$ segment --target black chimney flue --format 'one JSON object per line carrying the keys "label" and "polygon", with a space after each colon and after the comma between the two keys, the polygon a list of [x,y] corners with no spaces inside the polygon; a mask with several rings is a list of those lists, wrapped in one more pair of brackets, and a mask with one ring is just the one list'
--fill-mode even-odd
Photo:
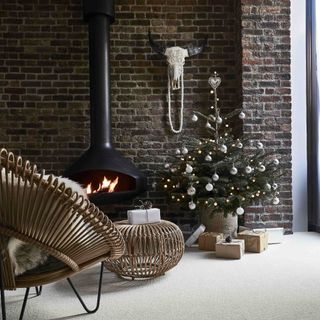
{"label": "black chimney flue", "polygon": [[112,179],[118,178],[119,182],[114,192],[96,192],[90,196],[90,200],[98,204],[119,201],[130,198],[145,190],[146,186],[146,177],[127,159],[122,156],[112,145],[110,95],[110,55],[109,51],[110,35],[110,26],[114,21],[114,0],[84,0],[83,4],[84,12],[84,20],[88,23],[89,37],[89,56],[90,78],[90,115],[91,119],[90,128],[90,148],[66,171],[66,176],[80,183],[85,187],[91,182],[97,185],[99,180],[105,176]]}
{"label": "black chimney flue", "polygon": [[110,26],[114,21],[114,1],[88,0],[84,0],[84,19],[88,22],[89,36],[89,52],[90,74],[90,93],[91,115],[91,147],[104,147],[102,146],[112,147],[111,125],[105,124],[111,124],[110,101],[110,51],[109,47],[110,33]]}

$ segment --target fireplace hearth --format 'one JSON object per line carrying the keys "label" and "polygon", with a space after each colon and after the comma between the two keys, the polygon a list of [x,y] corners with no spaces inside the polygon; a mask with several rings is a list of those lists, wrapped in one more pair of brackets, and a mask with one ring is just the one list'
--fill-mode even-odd
{"label": "fireplace hearth", "polygon": [[110,26],[114,21],[114,0],[84,0],[83,4],[84,12],[84,20],[88,23],[89,35],[90,97],[90,147],[65,173],[66,176],[78,182],[86,189],[90,200],[98,205],[117,202],[132,198],[146,189],[146,177],[136,168],[132,162],[125,158],[113,147],[111,127],[110,96],[109,38],[110,34]]}

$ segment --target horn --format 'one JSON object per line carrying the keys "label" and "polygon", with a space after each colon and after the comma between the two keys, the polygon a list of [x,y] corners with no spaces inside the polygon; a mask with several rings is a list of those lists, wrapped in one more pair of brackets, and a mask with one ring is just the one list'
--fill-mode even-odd
{"label": "horn", "polygon": [[166,47],[163,46],[155,42],[152,38],[151,33],[149,28],[148,36],[150,45],[155,52],[163,56],[165,53]]}
{"label": "horn", "polygon": [[188,52],[189,57],[196,55],[202,52],[207,44],[208,36],[207,34],[205,38],[201,43],[200,46],[195,46],[191,44],[190,44],[185,48],[189,51]]}

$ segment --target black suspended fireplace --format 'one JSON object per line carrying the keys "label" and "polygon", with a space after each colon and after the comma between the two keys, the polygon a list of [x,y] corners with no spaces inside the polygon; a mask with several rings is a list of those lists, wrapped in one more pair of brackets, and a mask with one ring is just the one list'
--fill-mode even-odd
{"label": "black suspended fireplace", "polygon": [[112,142],[110,100],[110,67],[109,48],[110,26],[114,21],[114,0],[83,0],[84,16],[84,20],[88,23],[89,35],[89,54],[90,76],[90,147],[65,173],[66,176],[80,183],[86,190],[91,201],[97,204],[112,203],[132,198],[146,189],[146,177],[136,168],[132,162],[125,158],[113,147]]}

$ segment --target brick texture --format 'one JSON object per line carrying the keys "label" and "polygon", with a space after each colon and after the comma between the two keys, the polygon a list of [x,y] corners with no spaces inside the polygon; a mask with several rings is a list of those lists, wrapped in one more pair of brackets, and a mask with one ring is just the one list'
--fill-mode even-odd
{"label": "brick texture", "polygon": [[[191,136],[198,135],[199,131],[190,120],[191,110],[198,109],[205,111],[208,101],[207,77],[216,70],[224,80],[219,93],[222,107],[229,110],[242,104],[241,81],[243,85],[243,103],[248,115],[244,124],[244,131],[253,133],[269,147],[290,157],[290,53],[289,15],[290,1],[280,1],[188,0],[163,1],[147,0],[118,0],[116,7],[116,21],[111,29],[112,127],[115,147],[134,162],[148,177],[149,192],[142,196],[151,199],[161,207],[164,217],[177,222],[182,226],[196,224],[196,218],[184,213],[180,213],[167,206],[164,195],[152,189],[152,184],[158,180],[157,171],[164,166],[166,157]],[[1,0],[0,8],[0,145],[24,156],[53,173],[60,174],[89,146],[89,87],[87,26],[82,20],[81,0]],[[165,60],[153,53],[147,41],[148,27],[152,32],[156,40],[171,45],[183,45],[191,41],[198,42],[208,34],[208,46],[203,54],[185,60],[185,129],[181,135],[174,135],[170,133],[167,121],[167,72]],[[290,166],[281,184],[281,205],[276,213],[269,208],[251,208],[247,218],[247,224],[263,222],[291,227],[291,193]],[[124,217],[129,203],[102,208],[114,219]],[[177,117],[178,105],[173,108]],[[261,129],[265,132],[262,140]]]}
{"label": "brick texture", "polygon": [[291,106],[290,61],[290,0],[242,0],[241,12],[242,34],[241,40],[243,49],[242,60],[242,75],[243,107],[247,114],[243,129],[245,134],[252,134],[255,138],[253,144],[261,140],[267,149],[273,151],[281,157],[282,168],[284,175],[279,182],[280,202],[279,206],[252,207],[247,209],[246,220],[247,226],[262,226],[273,227],[280,226],[285,228],[287,233],[292,232],[292,217],[291,168]]}

